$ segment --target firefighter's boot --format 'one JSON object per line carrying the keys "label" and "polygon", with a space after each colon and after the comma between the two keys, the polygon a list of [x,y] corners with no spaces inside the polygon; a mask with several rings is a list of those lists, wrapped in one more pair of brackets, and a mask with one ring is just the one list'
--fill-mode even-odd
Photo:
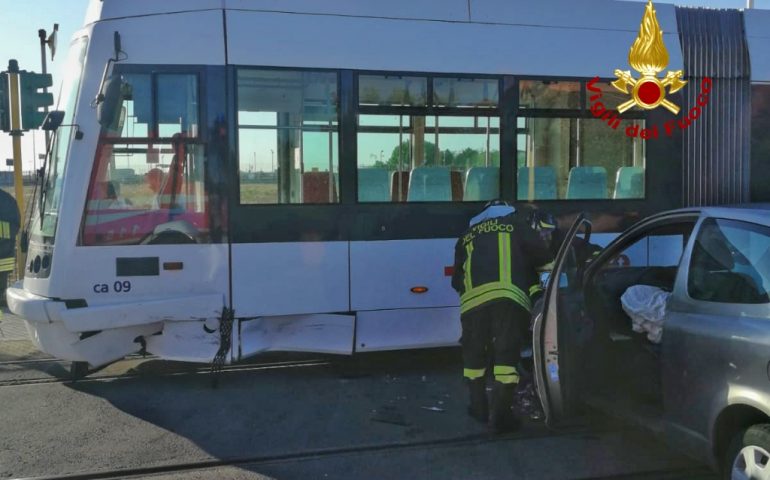
{"label": "firefighter's boot", "polygon": [[472,417],[480,422],[485,423],[488,421],[489,411],[488,402],[486,392],[486,380],[483,378],[476,378],[478,379],[467,380],[469,391],[469,396],[470,400],[468,408],[468,414]]}
{"label": "firefighter's boot", "polygon": [[519,429],[521,425],[519,418],[512,412],[512,407],[516,384],[503,384],[499,382],[495,382],[492,401],[492,409],[489,424],[491,430],[495,433],[501,433],[512,432]]}

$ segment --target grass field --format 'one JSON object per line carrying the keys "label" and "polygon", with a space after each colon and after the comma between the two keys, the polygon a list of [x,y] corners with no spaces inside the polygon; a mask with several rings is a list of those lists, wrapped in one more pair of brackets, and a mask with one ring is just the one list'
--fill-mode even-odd
{"label": "grass field", "polygon": [[[240,185],[240,200],[242,204],[274,204],[278,202],[278,186],[275,184],[253,183],[245,183]],[[134,207],[142,208],[143,207],[150,208],[154,198],[154,194],[146,184],[140,183],[135,184],[124,184],[120,186],[120,191],[119,198],[125,199],[129,200]],[[30,185],[24,185],[25,207],[27,211],[25,218],[29,218],[30,209],[32,205],[32,195],[35,187]],[[15,190],[13,186],[5,186],[1,188],[15,198]]]}
{"label": "grass field", "polygon": [[244,183],[240,185],[240,202],[243,204],[270,204],[278,202],[278,188],[277,184]]}

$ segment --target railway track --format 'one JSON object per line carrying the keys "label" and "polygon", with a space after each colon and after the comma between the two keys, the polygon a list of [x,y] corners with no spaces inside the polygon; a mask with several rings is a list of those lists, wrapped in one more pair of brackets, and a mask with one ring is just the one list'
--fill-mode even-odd
{"label": "railway track", "polygon": [[[106,469],[32,477],[17,477],[12,480],[76,480],[161,477],[165,480],[188,477],[194,474],[202,475],[195,478],[217,478],[219,471],[230,467],[256,472],[265,467],[276,468],[281,464],[291,465],[317,461],[344,462],[343,457],[349,456],[367,459],[369,455],[396,455],[400,452],[420,451],[430,449],[446,449],[467,448],[502,442],[510,442],[513,449],[517,443],[548,437],[574,438],[619,429],[602,426],[580,424],[555,432],[543,428],[536,431],[518,432],[510,435],[492,436],[485,434],[475,434],[428,440],[413,441],[409,440],[375,444],[361,444],[352,446],[317,449],[305,449],[283,453],[263,455],[252,455],[236,458],[209,458],[198,461],[148,466],[137,468],[114,468],[110,464]],[[665,470],[652,470],[618,475],[581,477],[581,480],[606,480],[610,479],[637,480],[715,479],[714,475],[704,468],[678,468]],[[204,365],[189,369],[189,363],[185,369],[158,372],[153,370],[112,375],[101,372],[77,381],[90,383],[129,379],[140,377],[149,378],[180,377],[210,374],[210,366]],[[326,359],[308,358],[303,360],[277,361],[230,365],[223,368],[222,373],[271,371],[280,369],[309,368],[332,364]],[[57,383],[66,384],[74,382],[66,378],[35,378],[4,381],[0,381],[0,387]],[[1,366],[23,365],[34,366],[44,363],[58,362],[54,359],[37,359],[30,361],[4,362]]]}
{"label": "railway track", "polygon": [[[130,379],[142,377],[147,378],[162,378],[211,374],[211,365],[202,365],[198,367],[159,372],[129,372],[118,374],[103,374],[96,372],[91,376],[78,379],[51,376],[30,378],[0,379],[0,388],[5,387],[34,385],[57,384],[88,383]],[[250,372],[266,371],[290,368],[305,368],[329,365],[330,361],[319,359],[310,359],[298,361],[284,361],[227,365],[222,368],[221,373]],[[66,364],[70,363],[52,359],[48,360],[41,359],[37,360],[29,360],[1,363],[0,367],[14,365],[36,365],[48,363],[53,364]]]}
{"label": "railway track", "polygon": [[[546,430],[535,433],[530,432],[526,434],[518,433],[503,435],[477,434],[432,440],[387,443],[346,447],[309,450],[287,453],[218,460],[207,460],[139,468],[104,470],[58,475],[31,477],[18,477],[10,480],[83,480],[125,478],[139,478],[167,474],[188,475],[192,473],[227,467],[258,467],[276,463],[299,462],[310,460],[326,460],[344,456],[368,454],[387,454],[405,450],[416,449],[451,448],[462,447],[466,448],[490,443],[505,442],[520,442],[548,437],[561,437],[566,438],[580,436],[589,433],[597,433],[596,429],[582,427],[556,432]],[[619,479],[630,480],[653,479],[665,480],[686,479],[707,479],[716,478],[710,471],[703,467],[660,470],[652,470],[619,475],[583,477],[579,480],[600,480]]]}
{"label": "railway track", "polygon": [[[132,468],[108,468],[100,470],[32,477],[18,477],[11,480],[75,480],[160,477],[167,480],[171,478],[184,478],[193,474],[207,474],[215,479],[220,469],[232,467],[256,472],[261,467],[317,461],[337,461],[346,456],[390,455],[411,450],[466,448],[499,442],[511,442],[513,449],[516,443],[547,437],[561,437],[566,439],[604,431],[618,430],[616,428],[576,425],[556,432],[544,429],[539,431],[497,436],[482,434],[466,435],[440,439],[357,445],[338,448],[310,449],[276,454],[247,456],[238,458],[211,458],[190,462]],[[175,365],[171,362],[158,368],[112,375],[104,371],[76,381],[66,378],[53,377],[0,380],[0,388],[29,385],[93,383],[140,378],[186,377],[211,374],[209,365],[192,366],[188,364]],[[644,471],[617,475],[580,477],[580,480],[647,480],[716,479],[715,475],[704,467]],[[222,373],[255,372],[287,369],[320,367],[333,364],[328,359],[309,358],[289,361],[267,361],[230,365],[223,367]],[[70,363],[54,359],[30,359],[0,363],[0,370],[17,366],[35,368],[49,364],[66,366]],[[126,360],[141,360],[142,356],[131,356]]]}
{"label": "railway track", "polygon": [[615,474],[607,476],[598,476],[582,477],[577,480],[718,480],[718,475],[703,466],[702,468],[687,468],[659,470],[654,470],[625,474]]}
{"label": "railway track", "polygon": [[[0,387],[79,382],[97,382],[121,379],[184,376],[210,374],[211,368],[210,364],[198,364],[170,361],[161,361],[158,357],[150,355],[132,354],[120,361],[89,373],[88,376],[75,378],[63,372],[69,372],[72,362],[62,360],[51,357],[45,358],[19,359],[0,362]],[[274,356],[258,360],[253,359],[222,367],[222,373],[273,370],[284,368],[298,368],[334,365],[342,377],[355,377],[367,372],[381,371],[385,364],[388,369],[411,365],[417,352],[406,354],[402,353],[398,355],[386,353],[377,355],[387,355],[385,359],[376,359],[360,357],[327,357],[323,358],[307,355],[294,355],[287,357]],[[439,349],[431,352],[430,358],[419,357],[423,365],[432,364],[443,364],[457,360],[456,349]],[[126,362],[143,362],[153,360],[159,361],[157,368],[150,368],[137,371],[127,368],[125,372],[116,373],[114,366]],[[3,374],[12,374],[24,370],[30,370],[29,378],[3,378]]]}
{"label": "railway track", "polygon": [[[68,364],[68,362],[51,357],[44,358],[39,358],[23,359],[0,361],[0,370],[4,367],[13,366],[39,365],[42,364]],[[152,360],[159,358],[153,355],[142,356],[137,354],[133,354],[126,357],[125,360],[140,359]]]}

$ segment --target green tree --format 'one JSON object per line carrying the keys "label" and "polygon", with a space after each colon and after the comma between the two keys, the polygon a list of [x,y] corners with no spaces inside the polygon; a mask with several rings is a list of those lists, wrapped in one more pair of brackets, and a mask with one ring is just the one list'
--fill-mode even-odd
{"label": "green tree", "polygon": [[[439,159],[436,159],[436,147],[434,143],[426,141],[424,145],[425,162],[421,163],[425,166],[446,166],[453,167],[457,169],[465,169],[476,166],[484,166],[486,158],[484,151],[478,150],[468,147],[459,152],[457,152],[447,149],[440,151]],[[374,162],[374,167],[379,168],[385,168],[391,170],[397,170],[399,162],[399,146],[393,148],[393,150],[387,161],[378,161]],[[412,166],[410,161],[411,157],[410,153],[411,143],[407,141],[400,144],[402,167],[404,169],[408,169]],[[490,165],[499,165],[500,157],[500,153],[497,149],[490,152]]]}

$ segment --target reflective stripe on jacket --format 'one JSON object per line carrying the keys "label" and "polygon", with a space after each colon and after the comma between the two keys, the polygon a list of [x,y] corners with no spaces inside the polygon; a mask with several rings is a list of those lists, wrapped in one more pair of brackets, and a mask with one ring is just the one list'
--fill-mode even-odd
{"label": "reflective stripe on jacket", "polygon": [[15,267],[16,261],[15,257],[7,257],[9,258],[0,259],[0,272],[13,271]]}
{"label": "reflective stripe on jacket", "polygon": [[511,300],[530,312],[532,305],[532,298],[541,292],[535,286],[539,284],[536,267],[552,261],[551,251],[536,232],[516,213],[502,217],[490,219],[470,227],[456,242],[454,272],[451,285],[460,294],[461,314],[493,301]]}

